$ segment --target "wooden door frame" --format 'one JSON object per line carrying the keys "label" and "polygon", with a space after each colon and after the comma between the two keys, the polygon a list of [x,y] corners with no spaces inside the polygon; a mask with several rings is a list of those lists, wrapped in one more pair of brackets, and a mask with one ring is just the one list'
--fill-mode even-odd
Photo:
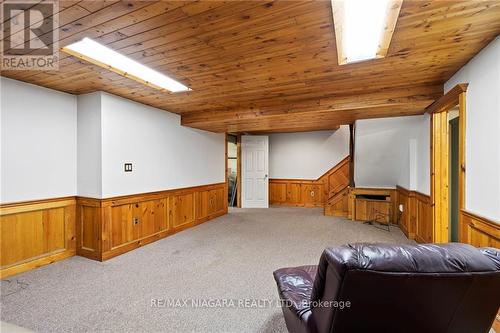
{"label": "wooden door frame", "polygon": [[431,166],[431,191],[433,235],[433,242],[440,243],[444,243],[449,241],[449,147],[449,129],[448,112],[457,106],[459,107],[459,179],[458,183],[459,197],[459,219],[458,223],[459,235],[459,241],[463,241],[462,228],[462,216],[460,212],[465,209],[465,192],[466,170],[465,160],[466,116],[466,93],[468,84],[464,83],[457,85],[425,110],[431,115],[430,132],[431,138],[430,142]]}

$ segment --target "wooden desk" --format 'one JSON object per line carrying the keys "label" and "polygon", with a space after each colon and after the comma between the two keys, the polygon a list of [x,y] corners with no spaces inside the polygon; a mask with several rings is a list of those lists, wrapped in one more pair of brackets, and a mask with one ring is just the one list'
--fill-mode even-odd
{"label": "wooden desk", "polygon": [[[364,188],[352,188],[349,193],[350,209],[349,216],[352,220],[361,221],[368,221],[373,219],[373,212],[378,211],[383,214],[390,214],[391,217],[379,222],[392,223],[397,223],[396,198],[396,189]],[[381,196],[381,200],[372,198],[371,196]]]}

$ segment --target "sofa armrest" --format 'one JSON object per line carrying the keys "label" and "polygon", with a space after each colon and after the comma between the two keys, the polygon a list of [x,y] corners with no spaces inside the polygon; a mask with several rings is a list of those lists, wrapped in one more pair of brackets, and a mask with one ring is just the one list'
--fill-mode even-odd
{"label": "sofa armrest", "polygon": [[288,307],[300,317],[306,312],[310,310],[310,305],[311,293],[317,269],[317,266],[314,265],[310,266],[303,266],[291,268],[283,268],[278,270],[273,273],[278,289],[279,294],[282,301],[282,306]]}

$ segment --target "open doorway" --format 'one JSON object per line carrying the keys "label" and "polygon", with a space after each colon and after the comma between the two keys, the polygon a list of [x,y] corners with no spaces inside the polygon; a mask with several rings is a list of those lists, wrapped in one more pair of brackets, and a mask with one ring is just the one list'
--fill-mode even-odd
{"label": "open doorway", "polygon": [[449,193],[450,191],[449,200],[450,213],[449,216],[449,242],[459,242],[459,237],[458,233],[459,227],[459,155],[459,133],[460,129],[459,124],[459,112],[458,108],[448,111],[449,127],[449,167],[450,171],[449,176]]}
{"label": "open doorway", "polygon": [[240,178],[239,175],[240,171],[239,160],[240,153],[239,136],[231,134],[227,134],[227,157],[227,171],[228,193],[228,207],[240,207],[239,201],[240,195],[239,190],[240,184],[239,183]]}

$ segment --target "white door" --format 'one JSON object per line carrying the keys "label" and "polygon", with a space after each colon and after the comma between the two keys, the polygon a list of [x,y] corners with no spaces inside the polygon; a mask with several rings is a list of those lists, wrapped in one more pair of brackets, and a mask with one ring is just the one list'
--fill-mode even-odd
{"label": "white door", "polygon": [[268,208],[268,136],[262,136],[244,135],[241,137],[242,165],[242,208]]}

